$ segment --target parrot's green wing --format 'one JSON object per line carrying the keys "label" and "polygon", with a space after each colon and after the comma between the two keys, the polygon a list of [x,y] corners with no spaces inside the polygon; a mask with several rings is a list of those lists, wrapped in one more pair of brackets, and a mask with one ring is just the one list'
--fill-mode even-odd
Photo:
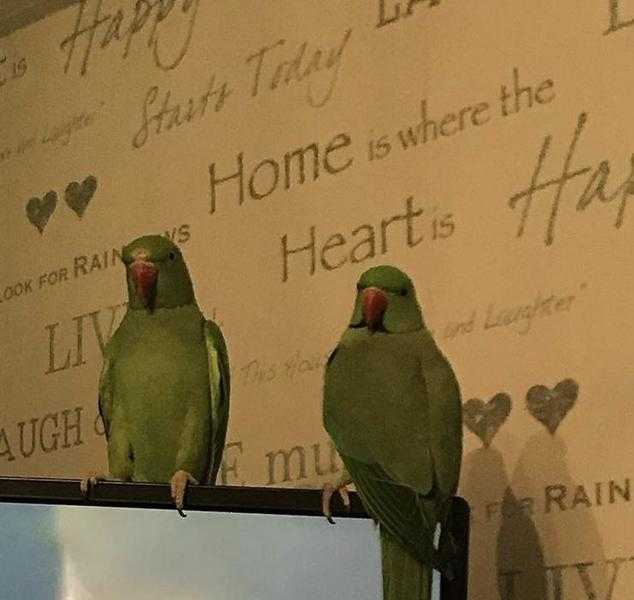
{"label": "parrot's green wing", "polygon": [[437,521],[443,521],[447,500],[455,494],[460,468],[462,441],[460,392],[451,367],[427,331],[378,337],[348,330],[326,368],[324,395],[324,425],[332,438],[365,504],[391,535],[422,561],[429,564],[433,551],[432,541]]}
{"label": "parrot's green wing", "polygon": [[228,423],[230,398],[230,374],[228,354],[224,338],[218,325],[209,319],[204,325],[204,333],[208,357],[211,404],[211,463],[208,483],[214,484],[221,464],[225,442]]}
{"label": "parrot's green wing", "polygon": [[369,513],[378,520],[389,533],[407,548],[412,555],[425,564],[432,564],[434,551],[433,542],[436,518],[433,501],[429,501],[408,487],[394,482],[377,464],[371,465],[360,462],[349,456],[341,456]]}
{"label": "parrot's green wing", "polygon": [[339,452],[368,465],[377,465],[397,484],[406,486],[423,495],[431,493],[434,483],[434,462],[431,456],[430,436],[435,424],[431,423],[429,402],[420,356],[423,340],[419,332],[385,336],[368,336],[353,330],[347,330],[326,368],[324,391],[324,424]]}
{"label": "parrot's green wing", "polygon": [[423,375],[429,403],[430,427],[430,447],[434,468],[435,479],[441,495],[446,498],[452,497],[456,494],[460,473],[462,454],[462,409],[460,389],[451,365],[437,347],[434,353],[420,352]]}
{"label": "parrot's green wing", "polygon": [[98,410],[103,423],[106,439],[109,439],[114,407],[112,383],[111,360],[108,354],[104,353],[103,364],[99,380],[98,391]]}

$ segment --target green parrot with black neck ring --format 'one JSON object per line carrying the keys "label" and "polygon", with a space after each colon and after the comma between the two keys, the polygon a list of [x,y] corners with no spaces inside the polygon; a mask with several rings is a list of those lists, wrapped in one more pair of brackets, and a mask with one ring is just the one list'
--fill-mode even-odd
{"label": "green parrot with black neck ring", "polygon": [[[344,475],[336,484],[324,486],[323,509],[330,521],[330,498],[338,489],[347,503],[346,485],[353,482],[368,513],[379,523],[381,540],[384,600],[430,600],[433,568],[439,568],[451,577],[452,556],[456,556],[457,548],[450,532],[451,505],[458,486],[462,453],[462,411],[459,385],[450,364],[438,347],[425,325],[412,280],[396,267],[384,265],[370,268],[359,278],[351,321],[329,359],[325,371],[323,402],[323,423],[344,463]],[[441,529],[440,540],[435,539],[438,524]]]}
{"label": "green parrot with black neck ring", "polygon": [[103,421],[108,447],[109,477],[94,474],[82,482],[82,492],[87,493],[90,485],[102,479],[142,482],[170,483],[172,497],[181,515],[187,484],[214,484],[221,463],[229,417],[230,393],[229,361],[224,337],[218,325],[204,317],[196,303],[192,282],[180,249],[165,236],[151,235],[136,239],[123,248],[122,258],[125,268],[129,300],[126,315],[105,348],[99,384],[99,412]]}

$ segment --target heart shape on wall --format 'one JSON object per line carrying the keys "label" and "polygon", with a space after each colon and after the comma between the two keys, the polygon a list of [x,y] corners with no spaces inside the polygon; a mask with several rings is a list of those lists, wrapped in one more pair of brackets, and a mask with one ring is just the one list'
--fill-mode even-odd
{"label": "heart shape on wall", "polygon": [[39,197],[33,197],[27,202],[26,209],[27,218],[38,230],[41,235],[48,221],[55,210],[57,202],[57,194],[53,191],[48,191],[41,200]]}
{"label": "heart shape on wall", "polygon": [[65,193],[65,200],[68,206],[81,218],[85,211],[97,188],[97,180],[93,175],[88,175],[81,184],[75,181],[71,182],[66,188]]}
{"label": "heart shape on wall", "polygon": [[577,382],[572,379],[566,379],[559,382],[552,390],[544,385],[537,385],[530,388],[526,396],[526,402],[529,413],[546,427],[551,434],[555,434],[557,429],[565,417],[574,405],[577,399],[579,391],[579,386]]}
{"label": "heart shape on wall", "polygon": [[498,431],[508,417],[511,411],[511,397],[505,393],[499,393],[495,395],[486,403],[477,398],[471,399],[463,404],[463,421],[466,427],[482,441],[485,448],[489,447]]}

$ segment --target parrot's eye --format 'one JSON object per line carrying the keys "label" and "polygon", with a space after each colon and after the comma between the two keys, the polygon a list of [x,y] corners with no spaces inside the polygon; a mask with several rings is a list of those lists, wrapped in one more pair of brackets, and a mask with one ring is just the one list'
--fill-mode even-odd
{"label": "parrot's eye", "polygon": [[399,294],[402,296],[406,296],[407,294],[407,289],[405,288],[403,288],[399,290]]}
{"label": "parrot's eye", "polygon": [[359,292],[363,291],[365,288],[362,284],[358,283],[356,287]]}
{"label": "parrot's eye", "polygon": [[170,251],[168,255],[168,257],[170,261],[174,261],[176,257],[176,253],[174,251]]}

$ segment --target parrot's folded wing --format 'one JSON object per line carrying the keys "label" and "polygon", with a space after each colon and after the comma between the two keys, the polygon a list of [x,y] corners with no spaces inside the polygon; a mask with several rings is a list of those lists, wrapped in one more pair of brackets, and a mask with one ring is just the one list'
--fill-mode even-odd
{"label": "parrot's folded wing", "polygon": [[432,564],[434,552],[434,543],[435,519],[433,514],[428,514],[424,499],[409,487],[400,485],[390,479],[380,466],[365,464],[349,456],[342,455],[343,460],[368,511],[373,517],[377,518],[383,527],[416,558],[425,564]]}
{"label": "parrot's folded wing", "polygon": [[230,398],[230,375],[228,354],[224,338],[220,329],[214,321],[205,321],[204,332],[208,356],[211,405],[211,463],[208,483],[214,484],[221,464],[225,442],[228,423]]}
{"label": "parrot's folded wing", "polygon": [[104,354],[103,364],[100,376],[98,388],[98,410],[103,423],[106,439],[109,439],[114,407],[114,402],[112,386],[111,361],[107,354]]}
{"label": "parrot's folded wing", "polygon": [[432,458],[430,441],[432,426],[430,419],[429,400],[419,355],[420,335],[405,336],[388,345],[385,351],[348,347],[344,339],[352,334],[346,333],[339,349],[325,369],[323,423],[339,451],[365,464],[378,464],[392,481],[410,488],[418,494],[431,493],[434,482],[434,462]]}
{"label": "parrot's folded wing", "polygon": [[450,364],[442,354],[439,352],[423,356],[421,362],[429,406],[430,436],[430,447],[437,485],[442,495],[446,497],[453,497],[457,489],[460,472],[462,453],[462,409],[460,389]]}

